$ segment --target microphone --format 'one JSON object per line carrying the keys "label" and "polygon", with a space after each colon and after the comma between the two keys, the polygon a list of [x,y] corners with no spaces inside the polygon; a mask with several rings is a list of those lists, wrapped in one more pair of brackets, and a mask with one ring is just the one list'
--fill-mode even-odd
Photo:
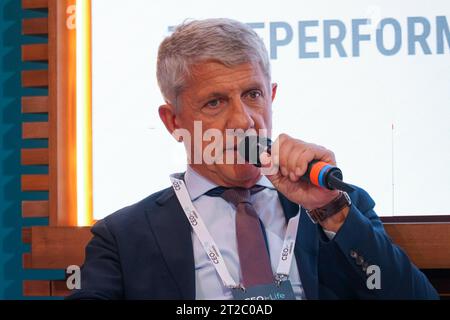
{"label": "microphone", "polygon": [[[309,163],[306,173],[299,179],[317,186],[331,190],[341,190],[349,193],[355,190],[353,187],[343,181],[343,175],[341,170],[337,167],[329,164],[323,161],[314,160]],[[244,158],[246,162],[253,164],[257,167],[261,167],[262,165],[260,161],[260,156],[264,151],[271,155],[271,149],[272,141],[268,138],[255,135],[248,135],[239,143],[238,150],[239,154]]]}

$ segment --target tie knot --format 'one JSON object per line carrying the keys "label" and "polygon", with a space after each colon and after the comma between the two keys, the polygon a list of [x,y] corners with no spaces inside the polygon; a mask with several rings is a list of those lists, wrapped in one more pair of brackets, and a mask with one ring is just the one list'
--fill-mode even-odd
{"label": "tie knot", "polygon": [[251,195],[260,191],[265,188],[261,186],[255,186],[249,189],[241,188],[230,188],[225,190],[221,195],[222,198],[228,202],[232,203],[233,205],[237,207],[239,203],[251,203],[250,200]]}

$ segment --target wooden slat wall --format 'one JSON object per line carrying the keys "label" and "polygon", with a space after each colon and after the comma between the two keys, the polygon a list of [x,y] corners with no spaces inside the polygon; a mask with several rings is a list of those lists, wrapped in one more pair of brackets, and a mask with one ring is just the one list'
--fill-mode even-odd
{"label": "wooden slat wall", "polygon": [[[33,114],[49,114],[49,96],[26,96],[21,97],[21,109],[23,114],[29,114],[27,122],[22,122],[22,139],[49,139],[49,123],[40,121],[33,122]],[[23,296],[51,296],[53,291],[57,294],[64,293],[60,284],[49,280],[23,280]],[[53,63],[50,59],[49,43],[40,43],[38,44],[23,44],[21,50],[21,57],[23,62],[48,62],[50,70]],[[49,93],[55,89],[49,87],[49,70],[23,70],[22,75],[22,88],[48,88]],[[21,216],[26,219],[31,218],[49,218],[49,200],[23,200]],[[49,148],[31,148],[21,149],[21,166],[49,165]],[[21,187],[23,192],[49,191],[49,175],[37,174],[24,174],[21,178]],[[49,24],[49,19],[45,17],[27,18],[22,21],[22,35],[48,35],[50,29]],[[48,0],[22,0],[22,9],[48,9]],[[33,240],[32,231],[34,227],[23,227],[22,232],[22,243],[32,244]],[[34,268],[32,252],[27,252],[22,255],[22,263],[24,269]]]}
{"label": "wooden slat wall", "polygon": [[31,267],[31,253],[27,252],[22,254],[22,265],[23,269],[30,269]]}
{"label": "wooden slat wall", "polygon": [[31,264],[33,268],[56,269],[65,269],[70,265],[82,265],[84,258],[84,248],[91,238],[90,227],[57,227],[37,226],[31,228]]}
{"label": "wooden slat wall", "polygon": [[47,148],[34,148],[32,149],[22,149],[21,154],[21,164],[24,165],[48,165],[49,163],[49,152]]}
{"label": "wooden slat wall", "polygon": [[395,243],[405,250],[410,258],[419,268],[426,269],[450,269],[450,223],[432,224],[411,224],[406,223],[402,224],[384,224],[386,231]]}
{"label": "wooden slat wall", "polygon": [[57,65],[57,60],[58,51],[64,50],[62,46],[58,46],[57,22],[61,19],[57,19],[57,0],[49,0],[48,7],[49,29],[48,40],[48,57],[49,87],[47,100],[49,129],[49,141],[48,145],[49,149],[49,182],[50,186],[49,195],[49,225],[55,225],[55,221],[57,221],[58,201],[58,182],[57,178],[58,174],[58,138],[57,140],[58,132],[57,122],[58,116],[57,112],[58,98],[58,87],[57,74],[58,70]]}
{"label": "wooden slat wall", "polygon": [[51,295],[57,297],[63,297],[67,296],[70,292],[70,291],[67,287],[66,281],[64,280],[59,280],[57,281],[51,281],[50,285],[51,287]]}
{"label": "wooden slat wall", "polygon": [[21,179],[22,191],[48,191],[49,187],[49,180],[48,175],[40,175],[36,174],[34,175],[22,175]]}
{"label": "wooden slat wall", "polygon": [[34,297],[41,296],[50,296],[51,294],[50,281],[44,280],[27,280],[23,281],[23,295],[26,296]]}
{"label": "wooden slat wall", "polygon": [[46,70],[29,70],[27,71],[22,71],[22,87],[28,88],[35,87],[47,87],[48,85],[48,71]]}
{"label": "wooden slat wall", "polygon": [[48,34],[48,18],[30,18],[26,19],[23,19],[22,24],[22,34],[25,35],[43,35]]}
{"label": "wooden slat wall", "polygon": [[22,242],[27,244],[31,243],[31,227],[23,227],[22,230]]}
{"label": "wooden slat wall", "polygon": [[48,0],[22,0],[22,8],[25,9],[43,9],[48,8]]}
{"label": "wooden slat wall", "polygon": [[48,61],[48,44],[32,44],[30,45],[23,45],[22,48],[22,60],[25,61]]}
{"label": "wooden slat wall", "polygon": [[47,217],[49,216],[49,204],[48,200],[44,200],[46,201],[23,201],[22,204],[22,217],[26,218]]}
{"label": "wooden slat wall", "polygon": [[48,113],[48,97],[46,96],[31,96],[27,97],[22,97],[22,113]]}
{"label": "wooden slat wall", "polygon": [[24,122],[22,125],[22,138],[25,139],[48,139],[49,133],[49,131],[48,122]]}
{"label": "wooden slat wall", "polygon": [[63,297],[67,296],[71,291],[67,289],[66,280],[25,280],[23,283],[23,290],[24,296],[33,297],[43,297],[48,296]]}

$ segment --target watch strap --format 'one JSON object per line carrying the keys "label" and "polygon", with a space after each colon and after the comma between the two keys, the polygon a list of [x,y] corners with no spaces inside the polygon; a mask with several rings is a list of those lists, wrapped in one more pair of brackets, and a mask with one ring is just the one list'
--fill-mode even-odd
{"label": "watch strap", "polygon": [[306,210],[306,211],[313,222],[316,223],[321,222],[330,217],[338,213],[343,209],[351,206],[351,200],[347,193],[341,191],[339,195],[333,200],[329,203],[322,207],[311,210]]}

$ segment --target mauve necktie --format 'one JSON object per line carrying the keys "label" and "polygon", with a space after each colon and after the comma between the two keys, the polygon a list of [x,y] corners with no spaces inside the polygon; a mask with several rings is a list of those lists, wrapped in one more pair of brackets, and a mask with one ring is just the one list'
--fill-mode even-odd
{"label": "mauve necktie", "polygon": [[227,188],[219,187],[209,191],[206,195],[215,196],[219,196],[234,205],[236,209],[236,233],[239,258],[244,287],[249,287],[257,285],[273,283],[274,278],[269,257],[259,219],[257,214],[250,200],[251,195],[265,188],[257,185],[250,189],[238,188]]}

